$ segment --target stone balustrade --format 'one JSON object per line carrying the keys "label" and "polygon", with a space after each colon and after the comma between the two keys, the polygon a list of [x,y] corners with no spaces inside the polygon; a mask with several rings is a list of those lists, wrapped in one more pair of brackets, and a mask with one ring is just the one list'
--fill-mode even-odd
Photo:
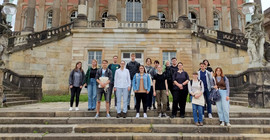
{"label": "stone balustrade", "polygon": [[103,28],[105,24],[104,21],[90,21],[89,20],[88,25],[87,27],[90,28]]}
{"label": "stone balustrade", "polygon": [[147,22],[146,21],[136,22],[125,21],[121,21],[120,23],[119,21],[119,28],[147,28]]}
{"label": "stone balustrade", "polygon": [[177,27],[177,23],[175,22],[161,22],[160,21],[161,25],[160,27],[166,29],[176,29]]}

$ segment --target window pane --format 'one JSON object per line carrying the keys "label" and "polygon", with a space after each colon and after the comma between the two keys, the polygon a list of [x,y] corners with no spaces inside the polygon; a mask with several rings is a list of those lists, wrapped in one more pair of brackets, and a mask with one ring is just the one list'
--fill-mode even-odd
{"label": "window pane", "polygon": [[97,60],[99,67],[101,65],[102,57],[102,51],[89,51],[88,54],[88,64],[91,65],[92,64],[92,60],[95,59]]}
{"label": "window pane", "polygon": [[130,58],[130,53],[123,53],[123,58]]}
{"label": "window pane", "polygon": [[142,54],[140,53],[135,53],[136,58],[142,58]]}

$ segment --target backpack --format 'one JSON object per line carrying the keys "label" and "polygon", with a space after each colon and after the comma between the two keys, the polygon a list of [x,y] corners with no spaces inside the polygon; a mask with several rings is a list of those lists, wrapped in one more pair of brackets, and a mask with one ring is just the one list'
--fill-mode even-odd
{"label": "backpack", "polygon": [[[193,80],[190,80],[190,83],[192,87]],[[200,87],[201,85],[201,80],[197,80],[200,82]]]}

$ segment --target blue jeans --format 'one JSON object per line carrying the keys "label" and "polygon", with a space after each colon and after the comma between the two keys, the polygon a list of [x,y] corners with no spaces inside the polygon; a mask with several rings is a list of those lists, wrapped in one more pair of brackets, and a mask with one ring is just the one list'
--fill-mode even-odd
{"label": "blue jeans", "polygon": [[[193,114],[194,121],[195,123],[199,122],[203,122],[202,114],[203,110],[203,106],[198,105],[194,104],[192,104]],[[199,115],[197,118],[197,111]],[[199,121],[198,119],[199,116]]]}
{"label": "blue jeans", "polygon": [[[212,108],[211,103],[209,99],[210,92],[209,91],[207,87],[206,87],[204,92],[203,95],[204,93],[205,102],[207,106],[207,111],[208,113],[212,113]],[[202,111],[203,113],[204,115],[204,106]]]}
{"label": "blue jeans", "polygon": [[[130,89],[131,89],[128,93],[128,101],[127,105],[130,105],[130,99],[132,88],[132,82],[131,85]],[[136,99],[134,95],[134,105],[136,105]],[[131,81],[132,81],[132,80],[131,79]],[[135,93],[134,92],[134,94],[135,94]]]}
{"label": "blue jeans", "polygon": [[95,109],[96,107],[97,93],[96,94],[97,87],[97,83],[95,78],[91,78],[89,83],[87,87],[88,93],[88,109]]}
{"label": "blue jeans", "polygon": [[117,113],[121,113],[121,100],[123,95],[123,112],[126,113],[127,113],[127,108],[128,96],[128,92],[129,94],[128,88],[118,88],[116,89],[117,103]]}
{"label": "blue jeans", "polygon": [[226,100],[226,96],[227,90],[219,90],[219,92],[221,96],[221,100],[217,102],[216,103],[216,104],[218,111],[219,120],[224,122],[229,123],[229,105],[230,107],[229,101]]}

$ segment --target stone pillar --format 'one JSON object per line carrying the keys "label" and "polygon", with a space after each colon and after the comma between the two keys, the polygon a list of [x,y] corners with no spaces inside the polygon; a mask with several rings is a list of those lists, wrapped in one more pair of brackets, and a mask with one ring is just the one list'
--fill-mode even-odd
{"label": "stone pillar", "polygon": [[199,1],[200,3],[200,25],[206,27],[207,23],[206,25],[206,0],[201,0]]}
{"label": "stone pillar", "polygon": [[26,25],[24,30],[23,31],[29,32],[33,32],[34,30],[34,26],[33,28],[34,24],[35,16],[35,12],[36,0],[28,0],[27,14]]}
{"label": "stone pillar", "polygon": [[15,26],[15,31],[22,31],[23,30],[22,27],[22,23],[23,25],[22,20],[22,6],[23,0],[18,0],[17,5],[17,9],[15,23],[16,23]]}
{"label": "stone pillar", "polygon": [[150,0],[150,15],[148,19],[148,29],[160,29],[160,21],[157,15],[158,13],[158,9],[157,11],[158,7],[158,0]]}
{"label": "stone pillar", "polygon": [[117,14],[117,0],[109,0],[108,3],[108,17],[105,21],[105,28],[118,28],[118,22],[116,14]]}
{"label": "stone pillar", "polygon": [[221,28],[222,26],[221,30],[226,32],[230,32],[230,31],[228,24],[228,20],[229,22],[228,17],[228,9],[227,11],[228,8],[227,3],[228,5],[227,0],[221,0],[221,10],[222,22],[221,20],[222,25]]}
{"label": "stone pillar", "polygon": [[52,28],[56,28],[59,27],[60,15],[60,9],[61,1],[59,0],[54,0],[53,3],[53,11],[52,24]]}
{"label": "stone pillar", "polygon": [[188,18],[188,0],[180,0],[178,1],[179,9],[179,13],[178,24],[178,28],[181,29],[186,29],[191,28],[191,23],[189,19]]}
{"label": "stone pillar", "polygon": [[178,0],[173,0],[173,21],[177,21],[179,16],[179,15],[178,12],[179,14],[178,7]]}
{"label": "stone pillar", "polygon": [[92,21],[96,18],[93,17],[95,16],[94,7],[95,0],[88,0],[88,21]]}
{"label": "stone pillar", "polygon": [[70,18],[67,19],[68,16],[69,18],[68,11],[68,0],[62,0],[61,7],[62,8],[61,13],[61,21],[60,25],[64,25],[70,22]]}
{"label": "stone pillar", "polygon": [[238,11],[237,0],[230,0],[230,6],[231,22],[231,30],[232,28],[231,32],[235,34],[241,34],[241,30],[239,28],[238,13]]}
{"label": "stone pillar", "polygon": [[259,13],[262,14],[262,11],[261,0],[254,0],[255,3],[259,5],[260,9],[259,7]]}
{"label": "stone pillar", "polygon": [[78,11],[77,21],[76,19],[74,22],[74,27],[85,28],[87,27],[87,11],[86,0],[79,0]]}
{"label": "stone pillar", "polygon": [[207,0],[206,7],[206,16],[207,18],[206,19],[207,27],[211,29],[214,29],[214,25],[213,14],[213,0]]}
{"label": "stone pillar", "polygon": [[39,7],[39,11],[36,21],[36,31],[40,31],[44,30],[44,23],[45,17],[44,19],[45,15],[44,17],[45,13],[45,1],[40,0],[38,3]]}

